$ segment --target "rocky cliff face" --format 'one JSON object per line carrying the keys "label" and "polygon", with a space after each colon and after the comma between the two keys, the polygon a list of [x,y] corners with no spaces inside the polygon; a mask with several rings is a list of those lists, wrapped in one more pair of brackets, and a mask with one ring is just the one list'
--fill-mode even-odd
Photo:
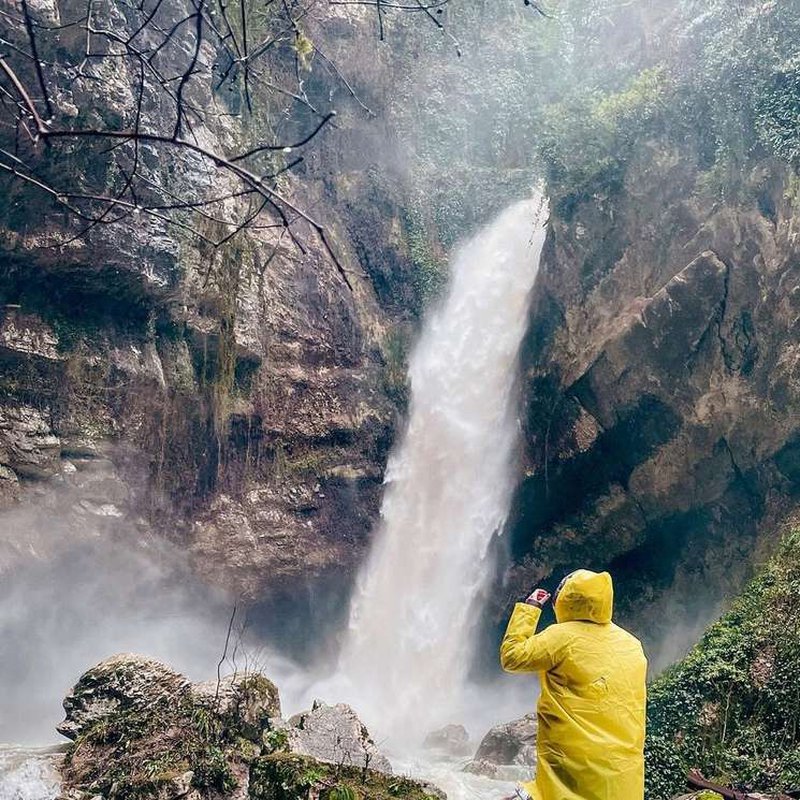
{"label": "rocky cliff face", "polygon": [[[473,224],[527,186],[531,128],[544,125],[536,105],[562,88],[529,79],[558,56],[535,42],[524,9],[516,5],[487,30],[479,7],[466,12],[465,68],[452,58],[439,76],[440,54],[414,32],[379,42],[372,9],[334,5],[306,31],[319,50],[303,82],[309,101],[321,108],[333,102],[340,114],[280,186],[285,195],[323,221],[340,263],[336,264],[313,231],[299,224],[300,250],[281,229],[253,228],[219,249],[149,218],[80,232],[81,224],[4,174],[0,223],[0,503],[5,508],[34,503],[53,509],[72,536],[166,537],[179,545],[205,580],[243,594],[271,619],[291,602],[298,625],[321,598],[332,629],[377,515],[385,461],[405,395],[404,344],[430,288],[441,283],[441,257],[466,224]],[[512,564],[492,612],[531,586],[579,565],[613,568],[622,614],[666,650],[652,653],[659,664],[689,641],[727,594],[740,587],[794,503],[800,473],[797,404],[798,178],[786,164],[763,156],[748,162],[745,191],[720,198],[697,189],[711,162],[700,143],[627,135],[638,117],[663,101],[663,65],[595,109],[600,150],[589,150],[591,175],[603,173],[612,148],[603,126],[614,113],[626,146],[624,170],[607,186],[557,197],[521,362],[524,434],[523,473],[508,525]],[[105,105],[96,104],[95,84],[79,77],[59,100],[62,113],[93,106],[96,117],[131,114],[133,77],[123,69],[103,76],[111,90]],[[191,187],[220,188],[191,158],[166,166],[145,148],[147,178],[176,195]],[[0,570],[34,553],[45,558],[64,544],[64,537],[25,531],[2,544]],[[210,148],[232,147],[247,133],[243,118],[224,116],[199,131]],[[660,58],[647,12],[642,37],[624,36],[637,70]],[[70,1],[38,0],[30,6],[41,22],[57,26],[77,11]],[[592,19],[589,55],[601,73],[611,68]],[[196,85],[194,101],[226,104],[211,87]],[[265,103],[269,124],[292,105]],[[678,638],[665,637],[675,611],[681,620]],[[290,48],[278,70],[294,70],[296,51]],[[613,86],[625,88],[614,51]],[[414,151],[413,186],[403,157]],[[308,120],[301,116],[287,130],[294,137]],[[126,26],[107,3],[108,23]]]}
{"label": "rocky cliff face", "polygon": [[525,439],[525,473],[516,498],[510,527],[515,564],[510,575],[514,591],[582,565],[612,568],[617,580],[619,608],[648,642],[666,647],[651,652],[657,665],[680,650],[725,597],[740,587],[797,497],[800,384],[798,380],[798,227],[800,215],[792,173],[777,163],[762,163],[749,177],[748,198],[724,203],[701,198],[696,191],[697,164],[691,154],[641,146],[618,190],[598,195],[554,212],[522,361]]}
{"label": "rocky cliff face", "polygon": [[[297,174],[286,178],[282,191],[323,220],[340,263],[336,264],[312,230],[297,225],[298,248],[284,229],[253,226],[219,249],[151,217],[92,227],[76,237],[85,225],[4,172],[0,225],[0,498],[2,509],[49,499],[77,538],[134,527],[136,537],[165,536],[181,545],[205,579],[253,599],[274,597],[337,571],[338,585],[359,560],[378,507],[383,470],[403,390],[401,331],[412,320],[416,297],[401,216],[399,181],[376,183],[374,165],[384,159],[389,135],[384,122],[374,121],[350,95],[351,90],[378,104],[387,58],[372,30],[373,16],[362,10],[334,10],[309,33],[327,59],[318,58],[305,80],[309,101],[338,105],[337,129],[323,133]],[[93,115],[125,118],[135,105],[133,65],[108,75],[106,99],[98,105],[94,82],[79,76],[66,92],[50,87],[61,113],[90,108]],[[208,192],[225,190],[225,175],[212,176],[190,156],[163,163],[145,147],[142,157],[149,180],[176,196],[204,182]],[[223,118],[196,131],[208,147],[224,151],[241,138],[247,120]],[[67,1],[30,4],[37,21],[55,26],[73,18],[76,9]],[[5,545],[0,569],[8,569],[34,547],[26,530]],[[341,82],[333,69],[349,74],[356,62],[375,57],[370,86]],[[115,4],[106,4],[97,13],[121,31],[130,23]],[[36,533],[35,552],[44,558],[64,543]],[[193,101],[220,104],[211,87],[195,86]],[[52,55],[57,58],[74,45],[64,33]],[[273,100],[261,98],[269,113],[282,114]],[[294,70],[292,49],[284,67]]]}

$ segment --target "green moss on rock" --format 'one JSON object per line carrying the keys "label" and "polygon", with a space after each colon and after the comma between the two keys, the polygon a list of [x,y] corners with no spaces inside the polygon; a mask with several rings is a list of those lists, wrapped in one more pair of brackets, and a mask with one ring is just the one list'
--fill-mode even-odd
{"label": "green moss on rock", "polygon": [[73,740],[66,753],[62,771],[64,789],[93,796],[99,793],[108,800],[160,800],[181,796],[194,789],[200,797],[225,796],[235,790],[247,772],[248,764],[262,753],[261,739],[272,718],[281,714],[277,687],[263,675],[252,673],[194,685],[162,663],[140,656],[125,654],[109,658],[84,673],[64,702],[66,718],[58,730]]}
{"label": "green moss on rock", "polygon": [[314,797],[324,800],[393,800],[398,797],[407,800],[443,800],[444,795],[433,786],[406,778],[344,764],[337,765],[320,762],[305,756],[283,753],[274,753],[255,760],[251,765],[249,794],[250,800],[303,800]]}

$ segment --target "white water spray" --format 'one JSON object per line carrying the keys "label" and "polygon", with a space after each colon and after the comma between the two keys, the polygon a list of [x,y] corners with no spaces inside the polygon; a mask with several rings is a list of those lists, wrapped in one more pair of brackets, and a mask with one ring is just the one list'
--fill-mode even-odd
{"label": "white water spray", "polygon": [[545,200],[535,199],[514,204],[464,246],[453,260],[451,288],[440,307],[428,319],[410,360],[411,402],[407,432],[389,460],[380,524],[374,549],[364,568],[352,607],[349,631],[335,681],[373,729],[401,744],[419,744],[419,737],[436,725],[457,720],[465,696],[476,602],[493,569],[487,562],[490,543],[504,522],[514,484],[513,464],[518,431],[514,389],[518,348],[525,331],[529,295],[534,281],[544,240]]}

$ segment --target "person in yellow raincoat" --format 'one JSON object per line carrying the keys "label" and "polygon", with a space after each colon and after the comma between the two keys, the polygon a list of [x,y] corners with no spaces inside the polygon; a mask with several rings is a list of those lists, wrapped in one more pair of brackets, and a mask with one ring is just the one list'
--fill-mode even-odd
{"label": "person in yellow raincoat", "polygon": [[640,640],[612,622],[613,586],[610,574],[579,570],[565,577],[555,594],[554,606],[557,623],[537,633],[541,609],[551,595],[537,588],[525,602],[516,604],[500,648],[501,665],[507,672],[538,672],[542,691],[538,702],[537,764],[535,780],[521,785],[533,800],[642,800],[644,793],[644,749],[647,663]]}

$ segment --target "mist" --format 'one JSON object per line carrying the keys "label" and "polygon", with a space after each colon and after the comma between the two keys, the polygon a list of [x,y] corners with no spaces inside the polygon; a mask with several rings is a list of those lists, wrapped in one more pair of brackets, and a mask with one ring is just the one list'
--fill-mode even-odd
{"label": "mist", "polygon": [[[214,675],[223,650],[232,603],[230,598],[197,583],[174,548],[137,535],[137,530],[121,517],[109,524],[109,518],[85,515],[78,526],[69,515],[59,515],[56,509],[29,506],[0,514],[0,529],[6,547],[28,548],[27,557],[8,565],[0,578],[0,640],[3,644],[0,662],[0,741],[37,745],[60,739],[53,728],[62,718],[60,702],[80,675],[96,662],[118,652],[136,652],[156,658],[195,679],[206,679]],[[71,491],[59,492],[59,503],[69,509]]]}

